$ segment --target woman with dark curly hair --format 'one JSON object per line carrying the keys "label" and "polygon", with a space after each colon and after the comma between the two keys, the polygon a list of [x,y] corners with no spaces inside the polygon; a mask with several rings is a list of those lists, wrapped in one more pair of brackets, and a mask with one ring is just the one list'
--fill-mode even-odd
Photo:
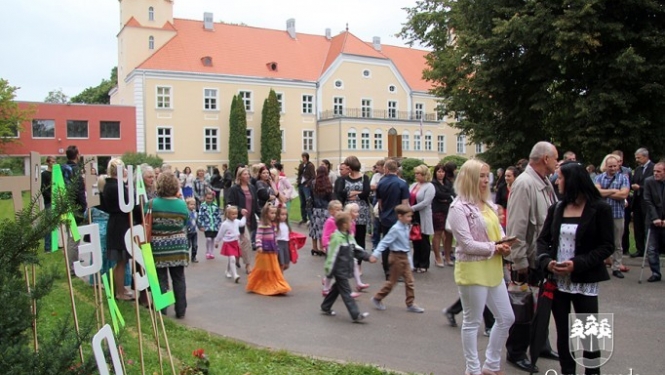
{"label": "woman with dark curly hair", "polygon": [[334,199],[333,188],[328,175],[328,169],[324,166],[318,166],[316,173],[316,177],[311,186],[312,196],[312,219],[309,228],[309,237],[312,238],[312,255],[324,255],[325,253],[321,245],[322,236],[324,223],[328,217],[328,205],[330,201]]}
{"label": "woman with dark curly hair", "polygon": [[[446,237],[445,232],[445,226],[447,215],[455,193],[452,185],[446,177],[446,172],[443,164],[438,164],[434,169],[434,177],[432,183],[435,189],[435,195],[432,204],[432,217],[434,233],[433,237],[432,246],[435,256],[435,265],[438,267],[444,267],[445,263],[441,255],[441,245]],[[450,262],[449,252],[446,262]]]}

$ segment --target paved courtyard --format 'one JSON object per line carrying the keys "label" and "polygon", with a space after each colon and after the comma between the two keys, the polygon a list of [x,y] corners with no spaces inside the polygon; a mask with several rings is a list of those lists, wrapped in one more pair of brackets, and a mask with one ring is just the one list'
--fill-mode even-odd
{"label": "paved courtyard", "polygon": [[[431,268],[426,274],[415,274],[416,286],[416,303],[427,311],[423,314],[408,313],[404,305],[404,285],[399,285],[384,301],[387,311],[375,311],[369,300],[382,284],[383,276],[381,264],[363,264],[363,281],[372,285],[357,301],[361,310],[371,313],[364,324],[353,324],[341,300],[335,303],[336,317],[323,316],[319,312],[321,298],[321,280],[324,258],[311,256],[309,241],[300,252],[300,260],[284,274],[293,289],[287,296],[266,297],[245,292],[246,277],[244,273],[239,285],[224,277],[226,259],[217,254],[213,261],[199,255],[200,263],[190,265],[186,271],[188,303],[187,316],[181,323],[259,346],[328,359],[373,364],[397,371],[448,375],[465,373],[459,328],[449,327],[440,310],[456,300],[458,292],[453,279],[453,267]],[[628,258],[625,262],[631,269],[623,280],[615,279],[601,284],[600,299],[600,312],[614,313],[614,350],[612,358],[603,368],[602,374],[617,374],[648,375],[661,373],[664,364],[663,349],[665,338],[665,282],[637,284],[641,260]],[[541,358],[538,362],[540,374],[555,375],[550,369],[559,371],[558,362]],[[526,374],[506,364],[504,372],[508,375]],[[479,343],[482,358],[488,339],[480,334]],[[199,235],[199,253],[205,253],[204,237]],[[551,321],[551,338],[554,346],[554,323]],[[303,232],[305,228],[295,225],[294,229]],[[651,274],[646,268],[644,280]],[[457,320],[461,326],[461,314]]]}

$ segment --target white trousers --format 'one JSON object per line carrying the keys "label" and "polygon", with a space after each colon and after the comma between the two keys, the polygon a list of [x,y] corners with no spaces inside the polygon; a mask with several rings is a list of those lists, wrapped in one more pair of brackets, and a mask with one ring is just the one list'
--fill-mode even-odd
{"label": "white trousers", "polygon": [[485,362],[483,368],[493,371],[501,371],[501,352],[508,338],[509,330],[514,322],[514,316],[505,284],[501,282],[497,287],[489,287],[477,285],[463,286],[458,286],[463,308],[463,322],[461,332],[462,344],[466,362],[466,371],[471,374],[478,374],[482,372],[478,355],[477,339],[479,328],[483,319],[483,311],[486,305],[495,317],[495,323],[491,331],[488,345],[485,354]]}

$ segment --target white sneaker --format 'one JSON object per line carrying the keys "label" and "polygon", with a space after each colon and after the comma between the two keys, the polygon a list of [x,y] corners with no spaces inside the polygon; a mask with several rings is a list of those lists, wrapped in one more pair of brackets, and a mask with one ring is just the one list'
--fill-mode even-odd
{"label": "white sneaker", "polygon": [[364,313],[360,313],[357,318],[353,319],[353,322],[356,323],[360,322],[366,318],[370,315],[368,312],[362,312]]}
{"label": "white sneaker", "polygon": [[407,311],[409,312],[418,313],[423,313],[424,311],[424,309],[414,304],[412,305],[407,307]]}
{"label": "white sneaker", "polygon": [[372,296],[371,301],[377,310],[383,311],[386,310],[386,306],[380,301],[373,297]]}
{"label": "white sneaker", "polygon": [[230,272],[226,272],[226,278],[232,278],[232,276]]}

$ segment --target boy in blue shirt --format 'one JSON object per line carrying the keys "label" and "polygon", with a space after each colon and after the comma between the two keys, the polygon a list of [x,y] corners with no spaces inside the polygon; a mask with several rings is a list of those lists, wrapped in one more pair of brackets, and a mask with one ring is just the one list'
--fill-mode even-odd
{"label": "boy in blue shirt", "polygon": [[423,313],[424,309],[414,304],[415,295],[413,275],[408,257],[410,250],[410,245],[409,234],[413,215],[413,211],[409,205],[399,204],[395,209],[398,220],[390,229],[386,236],[382,239],[370,258],[370,262],[376,261],[383,251],[390,250],[389,259],[389,278],[381,289],[371,300],[376,309],[383,311],[387,307],[381,302],[392,290],[397,281],[400,276],[404,278],[405,286],[407,311],[417,313]]}

